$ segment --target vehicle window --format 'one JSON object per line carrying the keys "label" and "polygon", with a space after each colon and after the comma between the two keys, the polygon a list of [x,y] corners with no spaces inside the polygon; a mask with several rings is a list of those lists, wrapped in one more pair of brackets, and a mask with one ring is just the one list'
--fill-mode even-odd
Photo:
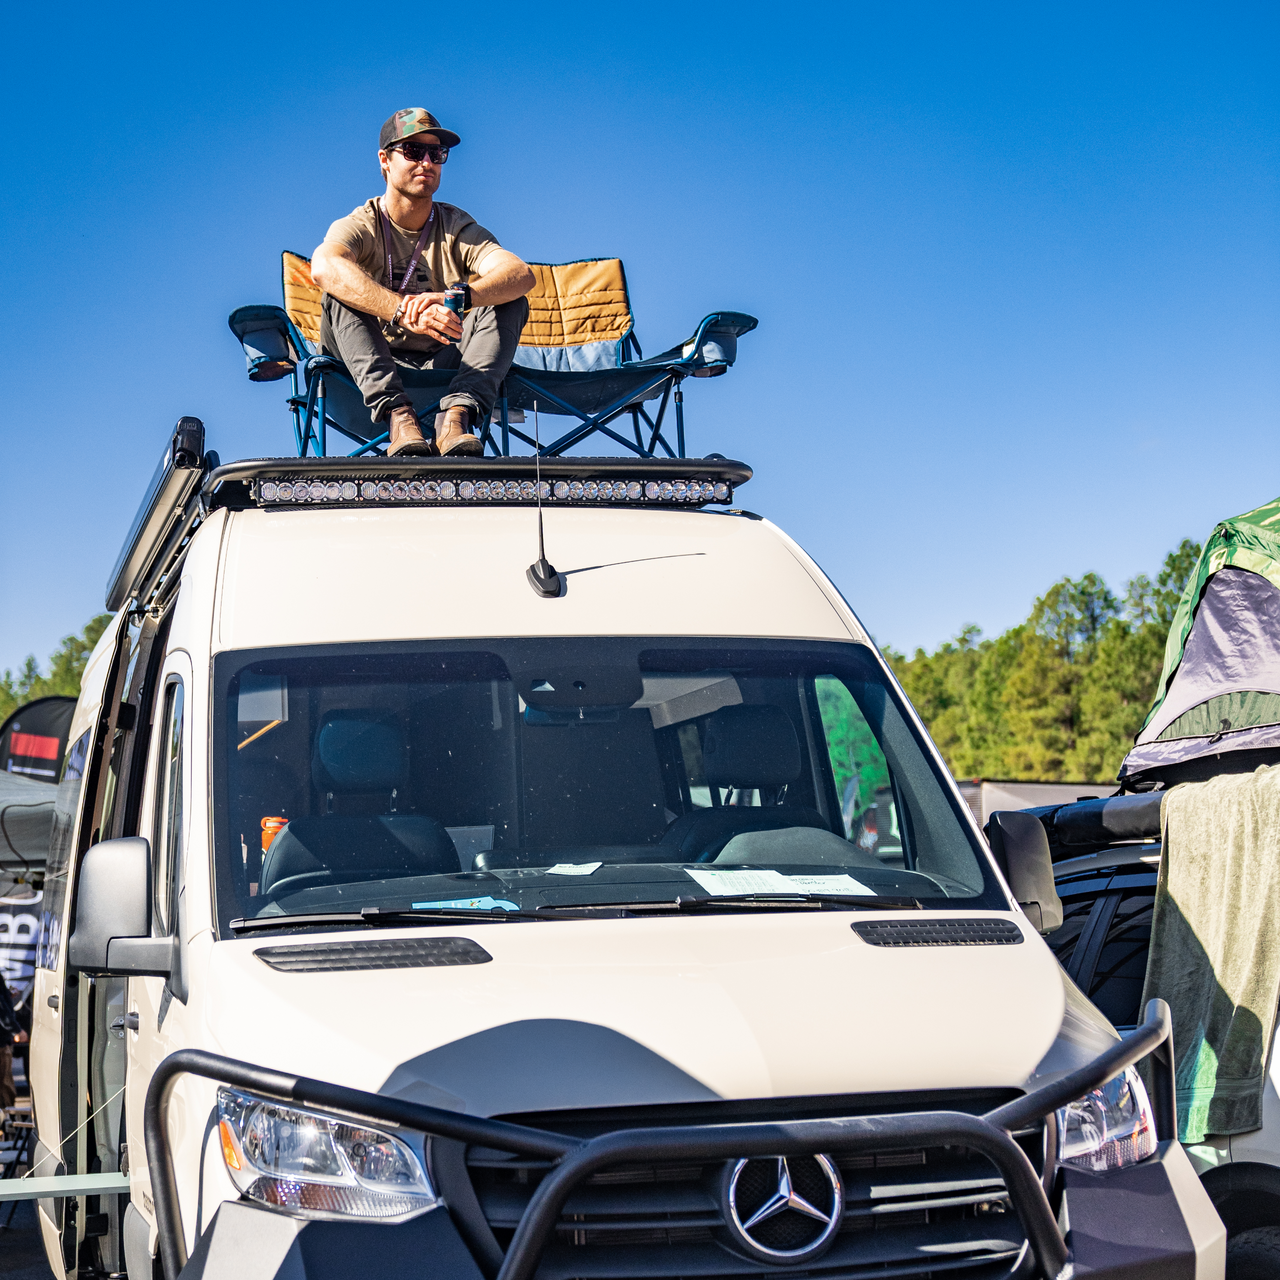
{"label": "vehicle window", "polygon": [[829,760],[839,802],[842,828],[847,839],[890,865],[905,866],[903,842],[888,764],[875,735],[848,689],[837,677],[823,675],[814,682]]}
{"label": "vehicle window", "polygon": [[181,868],[183,817],[183,726],[184,694],[182,682],[174,679],[165,688],[163,731],[157,763],[157,778],[152,847],[154,891],[153,906],[154,930],[158,937],[172,932]]}
{"label": "vehicle window", "polygon": [[623,905],[742,895],[904,898],[926,904],[1007,905],[946,782],[920,744],[875,655],[861,645],[675,642],[609,640],[508,640],[224,653],[215,662],[215,875],[221,929],[235,918],[447,906],[513,910],[562,905]]}
{"label": "vehicle window", "polygon": [[87,765],[92,730],[87,730],[68,748],[54,802],[54,811],[49,851],[43,884],[42,910],[36,963],[41,967],[52,970],[57,968],[66,910],[67,875],[72,852],[72,844],[82,784]]}

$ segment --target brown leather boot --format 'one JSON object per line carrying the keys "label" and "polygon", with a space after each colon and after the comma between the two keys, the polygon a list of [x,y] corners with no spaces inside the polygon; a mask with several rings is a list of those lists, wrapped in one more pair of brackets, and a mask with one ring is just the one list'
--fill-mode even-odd
{"label": "brown leather boot", "polygon": [[400,406],[392,410],[389,421],[389,440],[387,448],[387,456],[433,456],[435,452],[434,445],[423,436],[416,413],[410,406]]}
{"label": "brown leather boot", "polygon": [[469,411],[464,407],[456,406],[436,415],[435,426],[435,443],[440,456],[480,456],[483,452],[483,442],[469,430]]}

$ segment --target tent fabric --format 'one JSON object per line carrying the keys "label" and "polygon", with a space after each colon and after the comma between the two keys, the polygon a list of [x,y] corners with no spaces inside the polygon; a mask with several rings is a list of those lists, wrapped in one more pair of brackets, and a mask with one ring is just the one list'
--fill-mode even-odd
{"label": "tent fabric", "polygon": [[1170,628],[1155,701],[1119,773],[1121,779],[1200,757],[1232,751],[1280,746],[1280,724],[1275,723],[1280,687],[1280,498],[1259,508],[1220,523],[1211,534],[1183,593]]}

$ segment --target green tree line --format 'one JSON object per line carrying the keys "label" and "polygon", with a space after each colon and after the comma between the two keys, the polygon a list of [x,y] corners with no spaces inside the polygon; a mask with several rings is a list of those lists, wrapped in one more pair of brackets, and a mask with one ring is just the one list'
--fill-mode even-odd
{"label": "green tree line", "polygon": [[930,654],[919,648],[910,658],[889,648],[884,652],[956,776],[1051,781],[1112,781],[1151,705],[1162,666],[1166,636],[1181,595],[1202,548],[1186,538],[1166,558],[1154,582],[1144,573],[1127,582],[1123,597],[1117,597],[1098,574],[1088,572],[1076,581],[1065,577],[1037,599],[1028,619],[994,639],[986,638],[972,625]]}
{"label": "green tree line", "polygon": [[37,698],[56,695],[78,696],[82,677],[89,655],[111,619],[112,614],[102,613],[93,618],[78,635],[66,635],[50,656],[48,663],[48,675],[43,675],[34,655],[28,655],[17,676],[7,668],[0,679],[0,723],[20,706]]}

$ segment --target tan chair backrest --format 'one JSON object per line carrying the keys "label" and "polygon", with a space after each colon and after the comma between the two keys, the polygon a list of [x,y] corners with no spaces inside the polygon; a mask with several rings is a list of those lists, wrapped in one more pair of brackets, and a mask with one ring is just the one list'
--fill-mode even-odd
{"label": "tan chair backrest", "polygon": [[529,263],[537,281],[527,297],[531,312],[520,337],[520,345],[545,348],[578,346],[588,343],[621,341],[632,329],[632,320],[623,266],[621,259],[611,258],[558,264]]}
{"label": "tan chair backrest", "polygon": [[301,334],[318,352],[320,344],[320,326],[322,290],[313,282],[309,259],[285,250],[282,255],[282,269],[284,308],[290,319]]}
{"label": "tan chair backrest", "polygon": [[[621,341],[632,329],[632,320],[622,260],[613,258],[557,264],[530,263],[537,281],[527,296],[531,312],[520,337],[520,345],[538,347],[572,347],[589,343]],[[285,250],[282,254],[284,309],[300,334],[319,350],[322,291],[313,281],[309,259]]]}

